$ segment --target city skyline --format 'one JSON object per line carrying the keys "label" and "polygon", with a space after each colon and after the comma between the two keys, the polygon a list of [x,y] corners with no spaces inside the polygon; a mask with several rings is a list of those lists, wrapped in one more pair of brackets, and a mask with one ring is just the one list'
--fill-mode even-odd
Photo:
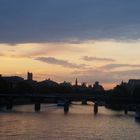
{"label": "city skyline", "polygon": [[140,79],[140,25],[139,14],[140,10],[139,8],[140,2],[137,0],[132,1],[128,0],[120,1],[108,0],[109,1],[98,0],[100,1],[92,0],[87,1],[83,0],[73,1],[75,0],[68,1],[60,0],[59,2],[55,0],[47,0],[36,1],[30,0],[30,2],[26,0],[24,2],[16,0],[11,1],[0,1],[0,8],[2,12],[0,12],[0,73],[4,75],[18,75],[26,78],[26,72],[29,71],[34,72],[34,80],[41,80],[50,78],[58,82],[69,81],[74,83],[77,77],[79,82],[87,82],[88,84],[92,84],[96,81],[98,81],[107,89],[111,88],[122,81],[127,81],[130,79]]}

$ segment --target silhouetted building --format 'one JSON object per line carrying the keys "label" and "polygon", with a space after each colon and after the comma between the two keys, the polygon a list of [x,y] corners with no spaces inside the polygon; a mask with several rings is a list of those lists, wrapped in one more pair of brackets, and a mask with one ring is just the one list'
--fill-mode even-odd
{"label": "silhouetted building", "polygon": [[49,79],[42,81],[38,83],[41,87],[46,87],[44,86],[49,87],[53,87],[58,86],[58,83],[55,82]]}
{"label": "silhouetted building", "polygon": [[102,85],[101,86],[97,80],[93,86],[93,89],[96,91],[103,91],[104,89]]}
{"label": "silhouetted building", "polygon": [[27,79],[28,81],[32,81],[33,79],[33,74],[29,72],[27,74]]}
{"label": "silhouetted building", "polygon": [[59,84],[60,86],[67,87],[71,87],[72,86],[71,83],[64,81],[64,82]]}
{"label": "silhouetted building", "polygon": [[134,92],[135,87],[140,87],[140,79],[131,79],[128,81],[127,88],[133,95],[133,90]]}
{"label": "silhouetted building", "polygon": [[78,81],[76,77],[75,84],[76,88],[78,85]]}
{"label": "silhouetted building", "polygon": [[84,88],[88,87],[86,86],[86,82],[84,82],[80,85]]}
{"label": "silhouetted building", "polygon": [[56,83],[56,82],[49,79],[42,81],[37,83],[37,87],[39,92],[42,93],[52,93],[53,91],[53,93],[57,92],[58,87],[58,83]]}
{"label": "silhouetted building", "polygon": [[13,76],[9,77],[2,77],[2,79],[6,81],[8,84],[10,88],[16,88],[19,82],[23,82],[25,80],[23,78],[16,76]]}

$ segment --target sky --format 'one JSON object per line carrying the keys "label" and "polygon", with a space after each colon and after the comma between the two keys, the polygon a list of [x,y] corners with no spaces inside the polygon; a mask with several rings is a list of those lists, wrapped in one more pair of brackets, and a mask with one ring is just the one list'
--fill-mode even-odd
{"label": "sky", "polygon": [[16,75],[26,77],[27,71],[34,72],[34,80],[42,80],[50,78],[58,82],[68,81],[73,83],[77,77],[80,83],[85,82],[92,85],[95,81],[99,81],[106,89],[111,88],[120,83],[122,80],[126,82],[130,79],[140,79],[140,20],[139,16],[140,10],[140,0],[63,0],[0,0],[0,73],[4,75]]}

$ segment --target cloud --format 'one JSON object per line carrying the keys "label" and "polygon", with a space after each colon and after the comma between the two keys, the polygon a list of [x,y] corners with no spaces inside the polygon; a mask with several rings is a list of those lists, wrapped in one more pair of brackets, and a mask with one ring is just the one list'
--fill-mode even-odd
{"label": "cloud", "polygon": [[42,62],[54,65],[59,65],[64,67],[73,68],[83,68],[87,65],[83,64],[79,64],[71,63],[65,60],[55,59],[57,58],[51,57],[39,57],[34,60],[38,60]]}
{"label": "cloud", "polygon": [[5,55],[2,53],[0,53],[0,57],[3,56]]}
{"label": "cloud", "polygon": [[83,56],[82,59],[86,61],[104,61],[111,62],[116,60],[109,58],[101,58],[95,57]]}
{"label": "cloud", "polygon": [[16,58],[33,58],[37,57],[54,56],[61,56],[65,54],[66,57],[67,55],[72,53],[73,55],[82,54],[80,53],[85,52],[84,48],[80,45],[71,44],[67,43],[41,43],[37,44],[31,43],[28,44],[18,44],[14,46],[14,47],[8,44],[9,45],[4,44],[0,45],[0,56],[7,57]]}
{"label": "cloud", "polygon": [[99,68],[101,68],[107,70],[111,70],[112,69],[124,67],[135,68],[140,68],[140,65],[130,64],[109,64],[105,65]]}
{"label": "cloud", "polygon": [[93,69],[90,69],[86,70],[80,70],[80,71],[78,70],[74,71],[71,75],[76,77],[82,81],[86,81],[88,83],[95,83],[93,82],[98,81],[104,83],[116,83],[116,84],[121,82],[122,80],[124,81],[128,81],[130,79],[139,79],[140,77],[140,72],[139,74],[140,69],[127,70],[115,71],[105,71]]}
{"label": "cloud", "polygon": [[89,40],[115,39],[116,40],[135,40],[140,39],[140,17],[139,19],[140,7],[139,9],[140,1],[138,0],[92,0],[32,0],[11,0],[13,1],[5,0],[0,0],[0,43],[12,43],[10,44],[18,43],[29,43],[36,42],[34,43],[47,42],[67,41],[70,42],[77,42]]}

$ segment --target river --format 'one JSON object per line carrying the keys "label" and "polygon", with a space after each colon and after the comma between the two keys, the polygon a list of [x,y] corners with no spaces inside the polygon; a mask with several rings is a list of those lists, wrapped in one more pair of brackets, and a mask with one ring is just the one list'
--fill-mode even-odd
{"label": "river", "polygon": [[38,113],[34,112],[32,105],[27,106],[20,106],[14,107],[13,111],[0,111],[0,140],[140,140],[140,123],[135,121],[134,117],[134,113],[130,112],[126,115],[122,112],[117,112],[107,109],[103,107],[99,107],[99,113],[95,116],[93,113],[93,105],[73,105],[71,106],[68,114],[64,114],[63,108],[59,108],[55,105],[42,105],[41,112]]}

